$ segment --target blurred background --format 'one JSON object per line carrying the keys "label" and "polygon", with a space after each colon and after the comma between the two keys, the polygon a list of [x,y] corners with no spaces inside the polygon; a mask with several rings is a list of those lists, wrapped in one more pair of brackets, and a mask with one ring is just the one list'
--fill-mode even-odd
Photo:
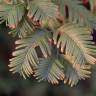
{"label": "blurred background", "polygon": [[[0,96],[96,96],[96,64],[92,69],[92,71],[91,78],[84,80],[79,81],[79,83],[75,86],[72,88],[69,87],[71,86],[66,85],[65,86],[63,82],[62,82],[58,85],[53,85],[46,82],[41,82],[39,83],[33,78],[32,77],[27,79],[28,80],[25,80],[17,74],[14,74],[14,75],[10,72],[9,71],[8,65],[9,63],[9,58],[13,57],[12,56],[12,51],[14,51],[15,46],[14,42],[16,38],[17,40],[16,36],[14,39],[11,35],[8,35],[8,31],[4,31],[6,30],[5,24],[1,24],[3,25],[0,25]],[[95,42],[96,40],[96,32],[94,29],[93,38]]]}

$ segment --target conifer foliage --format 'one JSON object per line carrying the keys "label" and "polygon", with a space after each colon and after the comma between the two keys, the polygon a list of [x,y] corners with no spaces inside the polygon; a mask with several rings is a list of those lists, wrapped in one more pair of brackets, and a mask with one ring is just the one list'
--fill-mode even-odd
{"label": "conifer foliage", "polygon": [[[19,40],[15,41],[16,46],[15,50],[12,54],[13,56],[14,57],[9,60],[10,62],[9,66],[12,73],[18,73],[26,79],[28,77],[33,76],[40,81],[44,80],[43,81],[47,80],[49,82],[53,84],[58,84],[61,80],[65,83],[68,83],[72,88],[72,86],[77,84],[79,80],[89,78],[91,73],[90,70],[91,66],[96,63],[96,46],[94,42],[92,41],[93,39],[92,34],[92,30],[96,28],[96,18],[95,14],[96,2],[95,0],[0,0],[0,21],[1,25],[4,21],[5,22],[7,27],[9,27],[10,31],[9,33],[13,36],[18,36]],[[90,3],[90,10],[89,10],[85,7],[86,3]]]}

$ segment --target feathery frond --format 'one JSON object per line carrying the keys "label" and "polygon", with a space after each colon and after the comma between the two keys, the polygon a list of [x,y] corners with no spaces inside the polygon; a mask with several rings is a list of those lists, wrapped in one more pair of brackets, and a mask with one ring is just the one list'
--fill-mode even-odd
{"label": "feathery frond", "polygon": [[81,65],[77,63],[74,67],[74,59],[73,61],[74,57],[73,56],[65,55],[60,55],[60,61],[64,67],[64,75],[65,75],[64,79],[64,83],[67,83],[72,87],[77,84],[79,80],[87,78],[89,78],[91,73],[89,70],[91,67],[90,65],[86,65],[85,63],[85,65]]}
{"label": "feathery frond", "polygon": [[83,5],[82,0],[10,0],[10,2],[4,2],[1,0],[0,3],[0,22],[6,22],[6,24],[10,29],[11,27],[11,32],[13,35],[19,35],[17,36],[21,39],[16,41],[16,48],[14,52],[13,53],[13,57],[10,61],[9,68],[10,66],[10,70],[14,73],[18,72],[19,73],[25,78],[30,76],[30,75],[34,73],[34,75],[39,81],[46,80],[47,80],[53,84],[58,84],[60,79],[72,86],[78,83],[79,80],[83,79],[88,78],[91,72],[89,71],[91,65],[89,64],[95,64],[96,62],[96,47],[94,43],[95,42],[92,42],[93,38],[91,34],[92,30],[96,28],[96,17],[93,13],[92,11],[96,9],[94,4],[95,0],[89,0],[89,2],[91,6],[91,10],[89,10]]}
{"label": "feathery frond", "polygon": [[17,46],[15,52],[13,52],[13,56],[16,56],[13,58],[9,60],[11,61],[9,66],[11,67],[10,71],[13,71],[13,73],[19,72],[22,76],[23,74],[23,76],[25,79],[27,75],[28,77],[33,73],[33,69],[36,67],[39,62],[39,58],[37,53],[36,51],[36,47],[37,47],[39,46],[41,50],[44,57],[47,58],[47,56],[51,54],[51,53],[48,41],[48,37],[47,37],[48,35],[44,33],[48,33],[47,32],[46,30],[36,30],[36,32],[32,34],[35,34],[33,35],[28,37],[28,38],[15,41],[17,42],[15,43],[19,45]]}
{"label": "feathery frond", "polygon": [[58,7],[53,3],[49,0],[34,0],[30,1],[30,2],[28,6],[28,11],[29,9],[28,13],[28,17],[31,18],[33,17],[34,21],[39,20],[44,20],[50,18],[56,18],[58,13]]}
{"label": "feathery frond", "polygon": [[[54,42],[57,46],[57,48],[60,48],[61,45],[61,52],[63,52],[66,54],[64,55],[74,56],[76,58],[74,62],[74,64],[77,62],[82,65],[83,64],[89,63],[91,64],[95,64],[96,62],[96,58],[92,56],[95,54],[96,54],[96,47],[91,40],[92,40],[92,37],[90,33],[90,30],[87,29],[76,24],[70,23],[66,24],[65,24],[58,29],[56,33],[55,31],[53,38]],[[61,35],[60,36],[58,40],[58,36],[60,33],[61,31]]]}
{"label": "feathery frond", "polygon": [[32,34],[35,29],[34,25],[31,23],[32,22],[27,19],[29,18],[22,18],[22,19],[15,29],[10,31],[9,33],[12,34],[15,38],[16,35],[21,38],[27,37],[28,35]]}
{"label": "feathery frond", "polygon": [[[60,11],[65,18],[65,20],[67,20],[66,17],[67,14],[68,16],[67,17],[70,22],[73,22],[78,23],[85,26],[85,25],[89,27],[94,27],[95,29],[96,25],[95,27],[96,23],[96,19],[93,14],[90,13],[89,10],[88,10],[83,6],[81,1],[79,0],[51,0],[58,5],[60,5],[60,9],[59,7]],[[68,11],[65,10],[68,9]]]}
{"label": "feathery frond", "polygon": [[6,25],[7,25],[12,28],[14,28],[16,25],[17,27],[17,25],[21,20],[25,12],[25,5],[23,3],[15,4],[8,4],[3,2],[3,4],[1,1],[0,6],[0,20],[2,21],[6,21]]}
{"label": "feathery frond", "polygon": [[62,64],[58,61],[58,59],[50,57],[51,58],[43,59],[45,58],[40,59],[40,63],[37,67],[37,69],[35,73],[35,75],[37,78],[38,79],[40,80],[38,81],[47,80],[49,81],[47,82],[51,82],[53,84],[57,84],[60,82],[57,80],[63,80],[64,76],[63,68]]}

